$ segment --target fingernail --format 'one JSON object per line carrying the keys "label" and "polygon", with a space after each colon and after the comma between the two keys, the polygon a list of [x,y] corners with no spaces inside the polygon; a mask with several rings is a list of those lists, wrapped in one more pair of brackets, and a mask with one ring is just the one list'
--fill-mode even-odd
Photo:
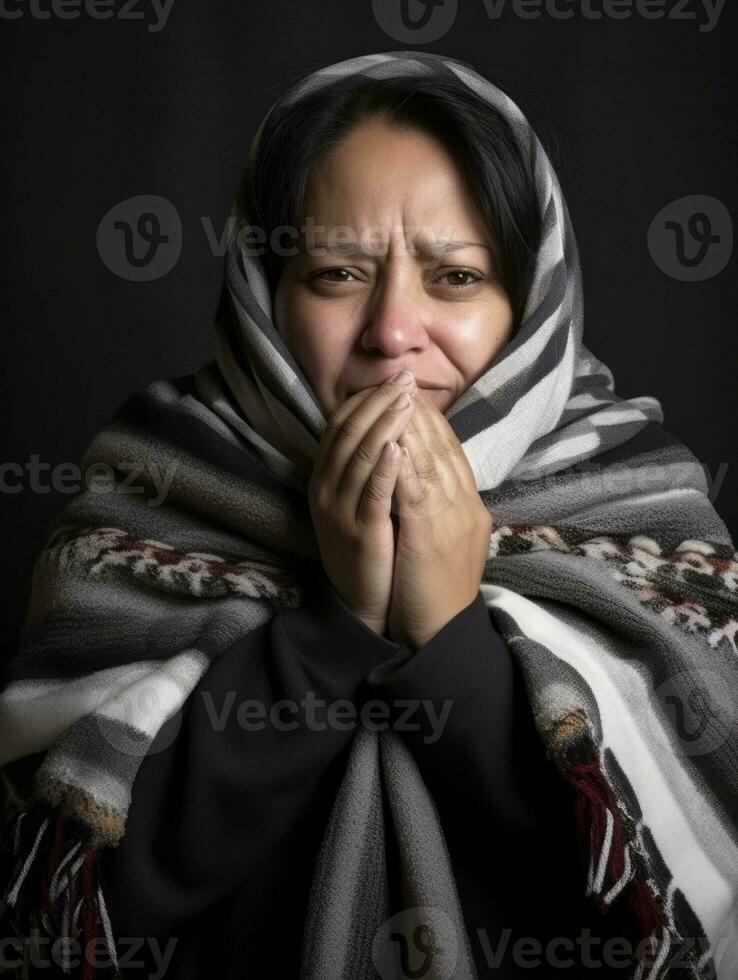
{"label": "fingernail", "polygon": [[411,372],[406,369],[387,379],[389,383],[402,385],[409,384],[413,380],[413,376]]}
{"label": "fingernail", "polygon": [[401,410],[407,408],[411,403],[410,397],[407,393],[403,393],[395,400],[392,406],[394,410]]}

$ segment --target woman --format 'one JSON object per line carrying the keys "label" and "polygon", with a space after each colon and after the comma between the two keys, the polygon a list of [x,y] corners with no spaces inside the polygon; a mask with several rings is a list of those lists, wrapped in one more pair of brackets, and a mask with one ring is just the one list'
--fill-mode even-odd
{"label": "woman", "polygon": [[[188,379],[158,383],[129,402],[87,451],[87,466],[115,468],[116,486],[95,483],[67,509],[38,564],[23,646],[8,671],[0,700],[4,755],[9,789],[4,920],[19,945],[33,927],[79,941],[60,966],[89,973],[106,965],[180,977],[250,973],[303,978],[549,976],[554,968],[573,976],[733,976],[738,963],[736,797],[736,554],[727,530],[708,501],[704,474],[689,450],[665,431],[655,398],[618,399],[610,372],[583,346],[581,286],[575,240],[552,165],[516,105],[468,66],[437,55],[399,52],[361,57],[315,72],[277,100],[259,130],[237,199],[218,320],[215,362]],[[152,493],[155,467],[172,474],[164,504]],[[694,699],[710,700],[711,717],[694,728]],[[123,490],[133,464],[148,494]],[[107,956],[90,957],[86,951],[97,936]]]}

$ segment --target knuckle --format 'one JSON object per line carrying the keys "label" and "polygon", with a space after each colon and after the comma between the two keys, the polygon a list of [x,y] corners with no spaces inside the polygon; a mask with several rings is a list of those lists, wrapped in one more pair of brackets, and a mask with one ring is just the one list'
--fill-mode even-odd
{"label": "knuckle", "polygon": [[324,517],[330,515],[332,511],[332,499],[330,494],[325,490],[320,490],[315,499],[315,503],[319,514]]}
{"label": "knuckle", "polygon": [[357,517],[357,523],[345,531],[342,541],[343,548],[353,561],[359,561],[364,557],[367,544],[365,535],[361,533],[361,521]]}
{"label": "knuckle", "polygon": [[352,455],[350,466],[357,468],[362,469],[373,464],[373,458],[370,446],[361,444]]}
{"label": "knuckle", "polygon": [[368,502],[382,502],[386,497],[386,481],[381,478],[375,478],[368,483],[365,489],[365,496]]}
{"label": "knuckle", "polygon": [[343,413],[340,406],[331,411],[326,422],[326,430],[336,431],[340,429],[343,421]]}
{"label": "knuckle", "polygon": [[359,420],[354,415],[350,415],[340,423],[340,436],[343,438],[353,439],[361,432],[361,426]]}
{"label": "knuckle", "polygon": [[332,496],[327,486],[320,484],[315,484],[308,487],[308,499],[310,507],[312,513],[324,518],[334,511]]}
{"label": "knuckle", "polygon": [[414,454],[413,463],[418,477],[423,480],[428,480],[434,478],[436,474],[435,461],[434,453],[427,449],[422,449]]}

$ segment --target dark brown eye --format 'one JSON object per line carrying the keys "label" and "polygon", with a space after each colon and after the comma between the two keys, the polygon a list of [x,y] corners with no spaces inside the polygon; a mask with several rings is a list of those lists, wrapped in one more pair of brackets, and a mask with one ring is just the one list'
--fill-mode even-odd
{"label": "dark brown eye", "polygon": [[[482,277],[470,270],[466,269],[459,269],[457,270],[452,270],[442,274],[436,281],[449,280],[447,284],[452,288],[457,289],[469,288],[481,280]],[[459,278],[466,281],[458,282]]]}
{"label": "dark brown eye", "polygon": [[336,282],[338,283],[351,281],[351,279],[345,278],[332,279],[330,278],[324,278],[328,275],[335,274],[339,275],[344,274],[353,278],[353,274],[347,269],[343,268],[336,268],[324,270],[316,274],[314,278],[327,282]]}

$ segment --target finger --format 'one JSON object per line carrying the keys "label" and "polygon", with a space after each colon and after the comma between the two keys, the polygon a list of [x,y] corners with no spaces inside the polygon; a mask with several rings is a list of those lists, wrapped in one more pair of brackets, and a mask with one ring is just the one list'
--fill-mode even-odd
{"label": "finger", "polygon": [[415,397],[416,410],[398,440],[409,452],[417,478],[424,487],[426,494],[442,492],[446,497],[446,481],[441,479],[441,474],[436,464],[439,453],[436,434],[428,422],[426,398],[419,390]]}
{"label": "finger", "polygon": [[428,396],[421,392],[418,398],[418,419],[416,427],[421,434],[427,450],[431,455],[437,476],[436,479],[445,492],[448,499],[453,499],[458,489],[459,476],[450,458],[453,454],[453,446],[449,443],[446,431],[440,428],[436,422],[436,418],[441,414],[432,399]]}
{"label": "finger", "polygon": [[348,398],[329,416],[314,459],[313,474],[322,474],[343,420],[359,405],[367,399],[374,389],[366,387]]}
{"label": "finger", "polygon": [[[322,468],[322,479],[336,492],[346,469],[369,429],[399,396],[414,387],[414,380],[408,385],[399,385],[387,382],[371,390],[366,398],[349,406],[342,405],[330,416],[328,437],[331,441],[331,446]],[[377,453],[387,438],[392,438],[395,433],[390,433],[377,445]],[[368,469],[363,474],[368,478]],[[377,462],[374,456],[372,466]]]}
{"label": "finger", "polygon": [[392,498],[402,460],[402,454],[396,441],[390,440],[385,443],[380,455],[378,461],[365,485],[357,512],[357,519],[366,525],[381,525],[390,520]]}
{"label": "finger", "polygon": [[415,408],[414,400],[406,392],[398,394],[395,399],[370,427],[364,437],[352,453],[335,488],[335,493],[349,514],[356,515],[368,480],[375,469],[381,453],[387,442],[394,440],[402,433]]}
{"label": "finger", "polygon": [[449,421],[432,400],[428,399],[427,421],[435,430],[439,441],[443,441],[449,448],[444,457],[448,466],[453,468],[460,488],[463,494],[463,498],[455,498],[463,506],[466,502],[477,506],[482,505],[489,515],[493,516],[489,509],[480,496],[475,475],[467,456]]}
{"label": "finger", "polygon": [[428,410],[422,415],[422,421],[426,423],[434,433],[435,444],[442,447],[437,461],[451,468],[467,493],[478,493],[476,481],[472,467],[458,438],[447,418],[434,402],[429,398],[424,398],[423,407]]}
{"label": "finger", "polygon": [[422,502],[425,495],[425,491],[417,475],[407,447],[401,445],[401,462],[396,484],[398,511],[398,515],[401,519],[413,516],[418,505]]}

